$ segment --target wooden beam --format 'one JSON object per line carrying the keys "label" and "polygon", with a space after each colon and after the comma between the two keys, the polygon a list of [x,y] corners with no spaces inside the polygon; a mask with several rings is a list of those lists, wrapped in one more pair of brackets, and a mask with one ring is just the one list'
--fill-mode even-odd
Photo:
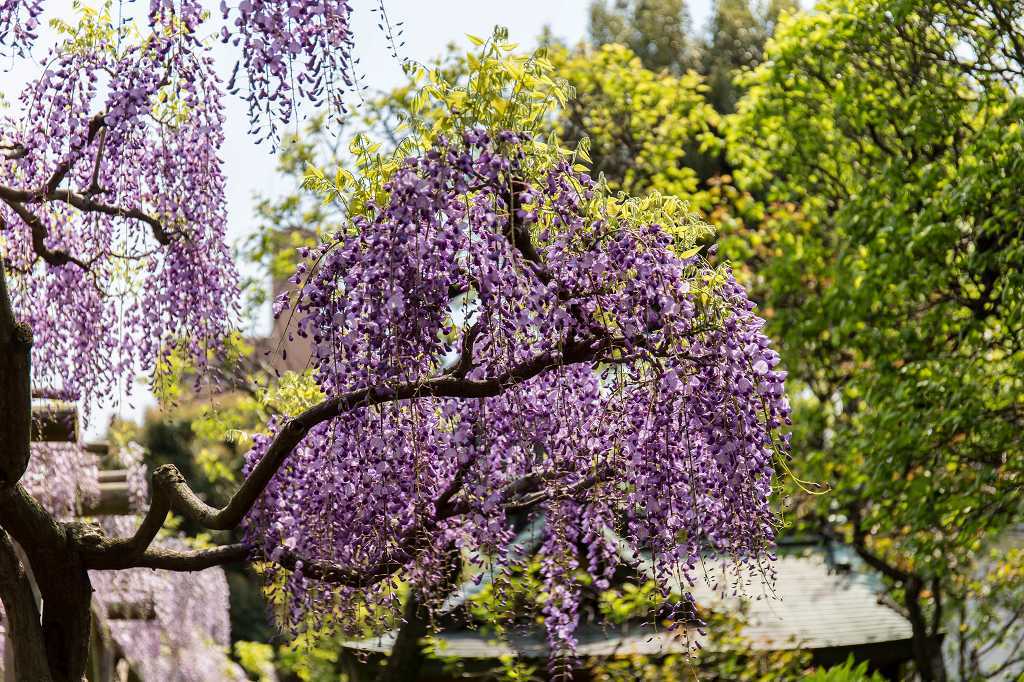
{"label": "wooden beam", "polygon": [[84,449],[88,452],[101,456],[105,456],[109,454],[110,448],[109,442],[90,442],[84,444]]}
{"label": "wooden beam", "polygon": [[82,515],[87,516],[126,515],[131,513],[129,487],[125,477],[118,480],[110,479],[102,480],[103,472],[99,483],[100,493],[99,498],[90,504],[83,506]]}
{"label": "wooden beam", "polygon": [[152,620],[156,617],[154,604],[151,597],[144,597],[140,599],[126,600],[121,600],[110,602],[104,602],[107,608],[107,618],[111,620]]}
{"label": "wooden beam", "polygon": [[101,484],[105,483],[126,482],[128,471],[125,469],[110,469],[108,470],[100,470],[98,476],[98,480]]}
{"label": "wooden beam", "polygon": [[77,407],[65,405],[34,405],[32,409],[32,419],[31,442],[77,442],[79,431]]}

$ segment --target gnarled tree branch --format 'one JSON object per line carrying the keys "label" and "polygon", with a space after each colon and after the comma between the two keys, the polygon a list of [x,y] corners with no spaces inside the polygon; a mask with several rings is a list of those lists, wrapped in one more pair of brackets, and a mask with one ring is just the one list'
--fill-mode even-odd
{"label": "gnarled tree branch", "polygon": [[29,226],[32,236],[33,250],[41,258],[48,263],[55,266],[61,266],[70,262],[85,270],[89,270],[89,266],[78,258],[62,250],[52,250],[45,244],[48,233],[46,228],[39,217],[27,208],[21,202],[10,200],[3,196],[4,188],[0,187],[0,198]]}
{"label": "gnarled tree branch", "polygon": [[[118,217],[133,219],[147,224],[151,229],[155,239],[162,245],[170,244],[170,236],[160,220],[137,207],[125,208],[95,200],[91,195],[84,195],[69,189],[63,190],[59,189],[41,194],[0,185],[0,198],[9,206],[33,229],[34,245],[39,253],[35,240],[37,223],[43,228],[42,237],[46,235],[45,228],[36,216],[26,206],[30,204],[52,201],[63,202],[85,213],[98,213]],[[41,252],[40,257],[47,257]]]}
{"label": "gnarled tree branch", "polygon": [[6,671],[17,675],[18,679],[46,681],[52,679],[48,664],[40,620],[40,613],[36,604],[32,587],[26,570],[19,560],[10,536],[0,528],[0,598],[3,602],[8,633],[19,632],[19,637],[9,637],[7,646],[13,646],[14,671]]}
{"label": "gnarled tree branch", "polygon": [[[141,559],[172,510],[209,529],[224,530],[234,529],[251,508],[286,458],[314,427],[352,410],[402,400],[431,397],[472,398],[491,397],[542,373],[561,366],[596,360],[609,350],[623,345],[620,339],[593,338],[567,344],[563,351],[542,353],[493,377],[474,380],[443,375],[426,381],[370,387],[322,401],[291,420],[276,434],[266,452],[225,506],[218,509],[207,504],[195,494],[176,467],[167,464],[155,470],[153,481],[153,501],[139,528],[131,538],[101,542],[81,547],[89,568],[105,568]],[[453,491],[443,503],[448,507]]]}

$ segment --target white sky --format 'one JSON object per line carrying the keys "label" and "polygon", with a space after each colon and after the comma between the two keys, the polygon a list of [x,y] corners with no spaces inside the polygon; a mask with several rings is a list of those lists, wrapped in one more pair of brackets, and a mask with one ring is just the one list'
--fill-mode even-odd
{"label": "white sky", "polygon": [[[447,44],[453,42],[467,50],[470,46],[466,33],[487,37],[495,25],[507,26],[511,40],[526,48],[532,47],[545,25],[551,26],[554,35],[573,45],[585,37],[589,0],[518,0],[512,3],[496,0],[383,0],[391,23],[404,22],[403,46],[399,56],[425,62],[443,52]],[[229,236],[234,244],[251,232],[254,221],[254,198],[255,194],[276,195],[294,191],[293,181],[275,174],[273,154],[268,144],[257,145],[246,135],[248,120],[244,101],[230,96],[227,103],[228,122],[223,150],[227,187]],[[377,28],[378,14],[369,10],[377,5],[376,0],[350,0],[353,7],[352,27],[355,37],[355,54],[360,60],[359,68],[371,90],[385,90],[401,83],[403,76],[399,63],[391,57],[382,32]],[[18,93],[27,81],[38,76],[47,51],[52,44],[53,34],[47,26],[32,52],[33,59],[0,62],[0,90],[9,105],[16,106]],[[102,437],[111,415],[120,414],[138,419],[153,402],[152,396],[141,385],[129,400],[118,398],[95,412],[85,436],[93,439]],[[75,16],[72,0],[51,0],[45,7],[44,23],[55,16],[72,23]],[[694,27],[704,27],[713,0],[690,0],[689,7]],[[123,2],[124,12],[142,16],[148,8],[148,0]],[[231,51],[218,43],[218,54],[225,77],[233,64]],[[216,24],[219,17],[218,2],[209,2]]]}

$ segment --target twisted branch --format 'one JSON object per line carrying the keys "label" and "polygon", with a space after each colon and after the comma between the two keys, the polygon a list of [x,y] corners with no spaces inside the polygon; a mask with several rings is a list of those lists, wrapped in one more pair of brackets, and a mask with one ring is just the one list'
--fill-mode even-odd
{"label": "twisted branch", "polygon": [[[198,497],[174,465],[162,465],[153,474],[153,499],[141,525],[131,538],[108,540],[81,547],[89,568],[112,568],[146,560],[147,551],[171,511],[182,514],[207,529],[226,530],[235,528],[250,509],[288,456],[315,426],[353,410],[396,401],[431,397],[470,398],[491,397],[542,373],[561,366],[596,360],[609,350],[622,346],[622,340],[593,338],[568,344],[562,353],[550,352],[540,354],[490,378],[474,380],[443,375],[423,382],[365,388],[322,401],[291,420],[276,434],[266,452],[223,509],[212,507]],[[443,493],[435,510],[435,520],[454,512],[453,498],[463,478],[457,474],[452,487]]]}

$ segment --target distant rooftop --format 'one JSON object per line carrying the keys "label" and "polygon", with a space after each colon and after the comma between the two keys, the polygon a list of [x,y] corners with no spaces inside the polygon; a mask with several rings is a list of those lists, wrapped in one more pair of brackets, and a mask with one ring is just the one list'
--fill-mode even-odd
{"label": "distant rooftop", "polygon": [[[857,649],[884,664],[910,657],[911,626],[907,620],[879,599],[881,583],[845,546],[823,543],[820,539],[779,548],[780,557],[769,565],[775,581],[756,567],[738,570],[735,564],[706,562],[700,572],[705,577],[689,588],[676,584],[676,592],[690,592],[700,607],[722,613],[743,615],[745,623],[742,632],[755,650],[771,651],[799,648],[824,653],[826,658],[842,658]],[[707,644],[695,628],[678,628],[672,632],[639,625],[614,626],[584,625],[577,632],[577,654],[583,657],[605,657],[635,655],[658,656],[683,652],[697,642]],[[441,656],[465,659],[493,659],[509,655],[529,659],[546,658],[550,652],[542,629],[512,632],[503,639],[460,627],[443,629],[433,636]],[[520,558],[535,551],[542,540],[543,519],[531,523],[514,539],[509,553]],[[345,644],[351,650],[382,655],[390,653],[398,631],[391,631],[380,636]],[[471,579],[441,607],[442,612],[452,612],[490,582],[486,574],[481,580]],[[636,562],[625,542],[610,529],[607,534],[629,564]],[[635,568],[642,576],[653,577],[651,563],[642,557]]]}

